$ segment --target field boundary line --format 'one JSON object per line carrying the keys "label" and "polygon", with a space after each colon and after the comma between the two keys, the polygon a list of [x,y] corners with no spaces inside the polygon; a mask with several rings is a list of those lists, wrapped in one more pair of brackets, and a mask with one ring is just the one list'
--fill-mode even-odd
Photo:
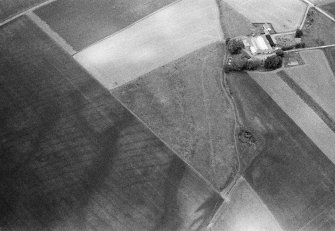
{"label": "field boundary line", "polygon": [[245,182],[249,188],[252,193],[254,193],[254,195],[260,202],[268,212],[270,217],[272,217],[277,224],[279,228],[283,231],[285,230],[283,228],[277,219],[267,205],[259,195],[252,187],[248,181],[243,177],[242,178]]}
{"label": "field boundary line", "polygon": [[107,89],[108,90],[110,95],[117,101],[129,112],[144,126],[155,136],[175,155],[181,159],[187,166],[203,180],[207,183],[208,186],[213,189],[214,193],[215,192],[223,199],[221,195],[219,190],[215,188],[211,182],[206,178],[194,167],[190,164],[188,160],[187,160],[183,157],[177,154],[177,152],[168,144],[162,139],[160,135],[159,135],[155,132],[140,118],[126,105],[116,97]]}
{"label": "field boundary line", "polygon": [[103,38],[98,40],[84,48],[78,51],[78,53],[79,53],[99,43],[124,31],[125,30],[126,30],[140,22],[145,20],[146,19],[159,12],[168,8],[169,7],[174,5],[184,0],[177,0],[173,2],[151,13],[136,21],[121,29]]}
{"label": "field boundary line", "polygon": [[[225,213],[226,210],[229,206],[229,204],[225,203],[230,201],[228,197],[227,197],[223,199],[225,200],[224,201],[213,216],[213,217],[210,221],[207,227],[210,230],[208,231],[213,231],[212,227],[220,218],[224,218],[226,214]],[[236,184],[241,182],[244,179],[243,176],[239,176],[236,182]],[[231,191],[231,193],[235,192],[236,188],[237,187],[233,187]]]}
{"label": "field boundary line", "polygon": [[69,54],[72,56],[76,53],[76,52],[73,47],[69,44],[57,33],[53,30],[52,30],[50,26],[38,16],[33,12],[28,12],[30,13],[27,13],[28,18],[32,21],[45,33],[58,45],[63,49]]}
{"label": "field boundary line", "polygon": [[323,121],[335,134],[335,122],[331,117],[314,99],[304,90],[283,70],[277,72],[277,74],[294,92],[312,109]]}
{"label": "field boundary line", "polygon": [[334,22],[335,22],[335,21],[334,17],[333,17],[327,13],[327,12],[322,9],[317,5],[312,3],[308,0],[300,0],[306,3],[311,7],[313,7],[321,13],[325,15],[327,17]]}
{"label": "field boundary line", "polygon": [[302,30],[302,29],[305,24],[307,17],[309,10],[310,12],[311,6],[309,3],[308,5],[305,12],[303,19],[299,27],[300,30]]}
{"label": "field boundary line", "polygon": [[[86,50],[95,45],[112,37],[134,26],[139,23],[156,14],[164,10],[168,9],[168,8],[181,2],[185,0],[177,0],[173,2],[165,6],[164,6],[157,10],[132,23],[121,29],[103,38],[96,41],[89,45],[84,48],[83,48],[76,52],[79,53]],[[220,11],[218,7],[216,11],[218,18],[217,28],[218,26],[218,34],[219,40],[217,41],[224,41],[224,34],[221,27],[220,22]],[[212,0],[214,1],[214,4],[216,4],[216,0]]]}
{"label": "field boundary line", "polygon": [[14,15],[8,18],[2,22],[0,23],[0,27],[1,27],[10,22],[20,17],[36,10],[37,9],[49,4],[58,0],[48,0],[44,2],[36,5],[28,9],[21,11],[21,12]]}

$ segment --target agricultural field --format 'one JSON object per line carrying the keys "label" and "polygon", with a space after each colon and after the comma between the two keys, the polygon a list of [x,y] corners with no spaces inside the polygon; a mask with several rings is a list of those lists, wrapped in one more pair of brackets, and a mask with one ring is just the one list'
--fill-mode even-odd
{"label": "agricultural field", "polygon": [[284,32],[293,31],[297,29],[300,25],[303,19],[307,6],[303,1],[297,0],[283,0],[279,1],[275,0],[254,0],[246,1],[226,0],[222,0],[226,3],[239,13],[248,19],[251,23],[263,23],[267,22],[272,23],[274,29],[278,32]]}
{"label": "agricultural field", "polygon": [[318,230],[323,231],[334,230],[335,228],[335,207],[333,204],[331,207],[326,209],[318,216],[314,219],[309,222],[301,231],[314,231]]}
{"label": "agricultural field", "polygon": [[[285,103],[305,111],[298,118],[303,121],[310,119],[309,123],[315,124],[315,122],[306,108],[302,108],[300,103],[290,98],[290,92],[284,92],[280,89],[288,88],[276,79],[276,73],[271,73],[264,74],[254,72],[252,78],[246,73],[233,73],[228,75],[228,81],[239,110],[244,126],[255,129],[265,140],[265,145],[263,149],[256,157],[244,174],[245,178],[269,209],[284,230],[298,230],[327,209],[331,208],[335,201],[334,195],[335,181],[335,166],[326,156],[311,140],[295,122],[287,115],[288,111],[283,111],[281,103],[272,99],[277,97],[288,96],[291,101]],[[267,87],[268,95],[258,84],[266,85],[277,93],[272,93]],[[330,152],[332,143],[325,142]],[[294,114],[297,109],[290,108]],[[261,80],[256,82],[253,78]]]}
{"label": "agricultural field", "polygon": [[46,0],[1,0],[0,5],[0,23],[11,17],[28,9],[42,3],[48,1]]}
{"label": "agricultural field", "polygon": [[310,105],[304,101],[309,98],[304,99],[303,94],[294,92],[296,91],[290,82],[282,78],[280,74],[271,73],[272,78],[268,78],[270,74],[250,73],[251,77],[265,90],[282,109],[300,128],[315,144],[331,161],[335,163],[335,153],[332,151],[335,150],[335,135],[332,130],[319,115]]}
{"label": "agricultural field", "polygon": [[182,0],[173,5],[158,12],[148,17],[125,30],[98,43],[76,54],[74,58],[81,64],[108,89],[122,85],[136,78],[198,49],[202,47],[223,39],[219,19],[219,14],[215,0],[198,0],[196,4],[193,0]]}
{"label": "agricultural field", "polygon": [[0,28],[0,118],[0,138],[1,142],[0,159],[0,230],[123,230],[127,231],[168,230],[204,230],[216,210],[223,201],[218,193],[125,108],[88,74],[69,56],[55,44],[26,17],[22,17]]}
{"label": "agricultural field", "polygon": [[334,75],[335,75],[335,47],[330,47],[322,49],[328,61],[328,63],[330,67],[331,68]]}
{"label": "agricultural field", "polygon": [[254,28],[251,22],[244,16],[238,12],[225,2],[225,0],[219,0],[217,1],[220,13],[220,20],[223,32],[226,38],[227,37],[231,37],[229,38],[245,35],[251,34],[253,32]]}
{"label": "agricultural field", "polygon": [[241,177],[234,188],[230,195],[229,200],[225,201],[223,205],[219,211],[212,227],[211,231],[223,231],[221,230],[230,231],[252,230],[263,231],[283,231],[271,213],[264,204],[255,192],[246,181],[243,177]]}
{"label": "agricultural field", "polygon": [[308,13],[306,20],[303,26],[302,30],[304,34],[301,41],[305,43],[307,47],[312,47],[335,44],[335,33],[333,33],[335,29],[335,22],[334,22],[323,14],[313,8],[311,8]]}
{"label": "agricultural field", "polygon": [[335,2],[335,0],[309,0],[310,2],[317,5],[322,7],[324,5],[330,4],[334,2]]}
{"label": "agricultural field", "polygon": [[320,6],[320,8],[328,13],[334,17],[335,17],[335,1],[333,0],[331,3]]}
{"label": "agricultural field", "polygon": [[112,94],[141,119],[152,130],[179,155],[194,167],[218,189],[224,189],[236,173],[238,169],[234,143],[234,118],[233,109],[220,85],[222,74],[224,51],[222,43],[214,43],[155,70],[127,84],[112,90]]}
{"label": "agricultural field", "polygon": [[94,43],[129,26],[139,20],[149,15],[155,11],[175,1],[176,0],[161,0],[157,1],[147,0],[138,0],[134,1],[130,0],[100,0],[96,1],[88,0],[57,0],[57,1],[42,8],[41,8],[34,12],[45,21],[48,25],[71,45],[75,50],[79,51]]}
{"label": "agricultural field", "polygon": [[306,65],[297,66],[293,68],[286,69],[287,73],[293,81],[297,83],[306,93],[312,97],[314,101],[324,109],[333,121],[335,121],[335,77],[322,50],[309,50],[305,51],[301,51],[300,54]]}

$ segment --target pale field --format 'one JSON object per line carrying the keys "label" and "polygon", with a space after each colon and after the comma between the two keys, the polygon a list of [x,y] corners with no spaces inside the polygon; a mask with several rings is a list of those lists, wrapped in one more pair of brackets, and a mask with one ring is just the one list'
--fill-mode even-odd
{"label": "pale field", "polygon": [[267,22],[271,22],[274,28],[277,32],[283,32],[292,31],[298,28],[304,16],[307,6],[303,1],[297,0],[238,0],[223,0],[228,4],[237,11],[243,15],[253,23],[258,23]]}
{"label": "pale field", "polygon": [[182,0],[158,11],[124,30],[101,41],[76,54],[74,58],[81,64],[99,81],[107,88],[110,89],[124,84],[159,67],[207,45],[217,41],[223,40],[223,36],[219,20],[219,11],[215,0]]}
{"label": "pale field", "polygon": [[269,95],[279,106],[301,129],[330,160],[335,164],[335,135],[332,131],[323,121],[301,98],[274,72],[270,73],[249,72],[249,74]]}
{"label": "pale field", "polygon": [[300,54],[304,61],[306,65],[298,66],[286,69],[286,71],[292,79],[324,109],[335,121],[335,78],[327,60],[324,54],[321,50],[308,50],[300,52]]}
{"label": "pale field", "polygon": [[283,231],[276,220],[268,209],[255,192],[244,178],[241,178],[237,184],[232,192],[230,197],[224,204],[216,215],[216,219],[212,227],[212,231],[219,231],[223,230],[228,231],[239,231],[243,230],[258,231]]}

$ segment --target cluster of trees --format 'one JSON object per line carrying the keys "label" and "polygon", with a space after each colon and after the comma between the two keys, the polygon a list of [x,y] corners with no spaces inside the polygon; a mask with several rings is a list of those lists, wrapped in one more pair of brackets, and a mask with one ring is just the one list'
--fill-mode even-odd
{"label": "cluster of trees", "polygon": [[240,56],[240,57],[233,59],[230,64],[225,64],[224,69],[225,72],[227,73],[233,71],[253,70],[255,70],[262,65],[262,60],[256,58],[252,58],[244,56]]}
{"label": "cluster of trees", "polygon": [[285,51],[288,50],[290,50],[296,48],[305,48],[306,44],[303,42],[299,43],[298,43],[294,45],[282,47],[281,49]]}
{"label": "cluster of trees", "polygon": [[301,29],[297,29],[295,35],[296,38],[301,38],[303,35],[303,31]]}
{"label": "cluster of trees", "polygon": [[243,41],[239,39],[227,39],[226,42],[228,50],[231,54],[238,54],[242,51],[241,50],[245,48]]}
{"label": "cluster of trees", "polygon": [[276,52],[276,55],[273,55],[266,58],[264,62],[264,66],[266,69],[270,69],[273,70],[281,67],[282,66],[283,58],[284,55],[281,55],[281,52],[279,56]]}

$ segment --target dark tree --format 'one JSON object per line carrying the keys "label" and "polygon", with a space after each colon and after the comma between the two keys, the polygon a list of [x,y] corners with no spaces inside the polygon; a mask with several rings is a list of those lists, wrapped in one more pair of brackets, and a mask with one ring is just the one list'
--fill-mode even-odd
{"label": "dark tree", "polygon": [[289,46],[285,46],[281,48],[284,52],[285,51],[293,49],[297,46],[295,45],[291,45]]}
{"label": "dark tree", "polygon": [[303,31],[301,29],[297,29],[296,32],[295,37],[297,38],[301,38],[303,35]]}
{"label": "dark tree", "polygon": [[280,49],[276,51],[276,55],[282,57],[284,57],[285,54],[283,50]]}
{"label": "dark tree", "polygon": [[225,42],[227,46],[228,44],[231,39],[229,37],[227,39],[226,37],[226,42]]}
{"label": "dark tree", "polygon": [[248,70],[256,70],[261,64],[262,63],[258,60],[254,60],[250,59],[247,61],[246,68]]}
{"label": "dark tree", "polygon": [[301,42],[302,43],[297,43],[295,47],[298,48],[305,48],[305,43]]}
{"label": "dark tree", "polygon": [[234,60],[233,60],[232,64],[233,68],[233,70],[237,71],[241,71],[246,69],[247,65],[247,59],[243,58],[238,58]]}
{"label": "dark tree", "polygon": [[228,43],[228,49],[231,54],[236,54],[240,53],[240,52],[244,47],[243,41],[238,39],[231,39]]}
{"label": "dark tree", "polygon": [[267,69],[276,69],[280,67],[281,67],[282,63],[282,57],[275,55],[267,57],[264,63],[264,67]]}

